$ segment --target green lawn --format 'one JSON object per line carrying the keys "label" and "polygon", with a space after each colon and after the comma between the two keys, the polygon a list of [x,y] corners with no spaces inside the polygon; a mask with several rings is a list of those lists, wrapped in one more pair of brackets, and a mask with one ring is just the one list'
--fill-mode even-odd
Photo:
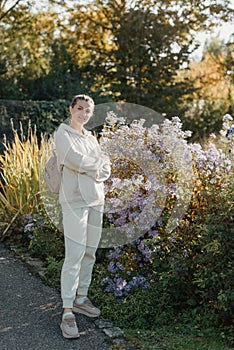
{"label": "green lawn", "polygon": [[170,331],[168,327],[164,327],[157,330],[158,331],[142,330],[135,330],[125,329],[125,338],[133,345],[137,348],[145,350],[229,350],[233,349],[220,340],[221,339],[203,336],[192,336],[187,334],[183,334],[181,330],[177,332],[176,330]]}

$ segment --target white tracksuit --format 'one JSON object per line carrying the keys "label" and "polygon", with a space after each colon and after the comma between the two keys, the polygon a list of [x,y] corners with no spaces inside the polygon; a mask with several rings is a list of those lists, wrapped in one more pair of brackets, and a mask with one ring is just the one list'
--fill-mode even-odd
{"label": "white tracksuit", "polygon": [[87,295],[88,290],[91,280],[92,271],[95,260],[95,254],[101,236],[104,199],[104,186],[103,182],[110,176],[110,160],[101,150],[96,138],[86,129],[83,136],[70,126],[63,123],[59,126],[55,137],[57,158],[59,167],[63,166],[61,186],[59,196],[59,200],[62,208],[65,246],[65,259],[62,270],[61,277],[61,290],[64,308],[72,308],[76,292],[81,295]]}

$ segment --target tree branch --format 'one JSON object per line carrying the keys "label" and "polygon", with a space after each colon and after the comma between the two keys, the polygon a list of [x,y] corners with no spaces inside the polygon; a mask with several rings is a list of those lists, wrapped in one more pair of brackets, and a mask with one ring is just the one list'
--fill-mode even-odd
{"label": "tree branch", "polygon": [[4,4],[4,1],[0,9],[0,20],[1,20],[5,17],[18,5],[21,0],[17,0],[6,12],[3,12],[4,5],[6,4],[6,0]]}

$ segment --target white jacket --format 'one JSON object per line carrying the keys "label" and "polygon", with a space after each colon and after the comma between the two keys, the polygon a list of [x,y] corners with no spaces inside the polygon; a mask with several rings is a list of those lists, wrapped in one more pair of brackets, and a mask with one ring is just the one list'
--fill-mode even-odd
{"label": "white jacket", "polygon": [[58,167],[63,167],[62,174],[62,180],[59,195],[59,201],[64,208],[71,205],[77,207],[77,208],[89,206],[104,205],[104,186],[103,182],[109,178],[111,170],[109,158],[103,153],[97,140],[90,131],[85,130],[83,135],[67,124],[62,123],[59,127],[55,136],[55,140],[58,163]]}

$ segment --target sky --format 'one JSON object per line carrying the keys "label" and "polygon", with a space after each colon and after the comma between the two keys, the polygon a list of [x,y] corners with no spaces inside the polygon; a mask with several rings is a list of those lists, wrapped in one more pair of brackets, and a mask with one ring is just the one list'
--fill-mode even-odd
{"label": "sky", "polygon": [[195,60],[199,60],[201,58],[202,54],[206,41],[207,40],[209,40],[214,37],[218,37],[226,42],[228,41],[228,40],[231,36],[231,34],[234,34],[234,23],[228,23],[218,27],[212,32],[206,33],[198,33],[197,35],[197,39],[200,44],[199,48],[196,50],[191,54],[191,58]]}

